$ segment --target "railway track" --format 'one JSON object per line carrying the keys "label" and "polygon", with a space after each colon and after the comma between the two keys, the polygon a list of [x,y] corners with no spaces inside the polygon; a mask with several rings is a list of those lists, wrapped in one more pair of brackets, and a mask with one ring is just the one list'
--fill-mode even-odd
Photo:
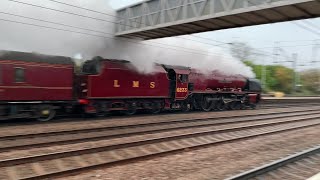
{"label": "railway track", "polygon": [[[262,104],[258,105],[258,110],[261,109],[269,109],[280,108],[301,107],[309,107],[316,106],[320,105],[320,103],[314,102],[296,103],[298,102],[286,102],[286,100],[281,100],[275,99],[277,100],[269,100]],[[101,117],[83,118],[81,114],[74,114],[72,115],[61,115],[57,118],[48,122],[41,122],[41,124],[51,124],[70,122],[76,121],[77,122],[92,120],[99,119],[105,119],[106,117]],[[15,120],[4,120],[0,121],[0,125],[3,126],[14,126],[18,124],[19,125],[30,125],[39,124],[40,122],[30,119],[19,119]],[[163,115],[178,114],[186,114],[186,112],[183,112],[178,111],[174,112],[169,112],[165,111],[158,114],[159,116]],[[152,116],[154,115],[150,114],[146,114],[142,112],[132,116],[130,117],[140,117],[142,118]],[[115,114],[108,116],[107,118],[111,119],[116,118],[128,118],[119,113],[120,114]],[[200,113],[204,113],[200,111],[193,111],[191,112],[187,112],[189,114]],[[218,111],[214,111],[216,112],[222,112]],[[222,111],[223,112],[227,112],[226,111]]]}
{"label": "railway track", "polygon": [[283,111],[271,113],[263,112],[265,113],[247,114],[247,117],[238,116],[224,117],[199,118],[195,119],[179,119],[160,121],[154,121],[153,119],[150,121],[146,120],[142,122],[132,121],[125,123],[122,122],[118,123],[107,123],[103,125],[101,124],[95,127],[89,127],[83,126],[79,128],[63,129],[56,129],[53,131],[31,131],[27,129],[23,132],[13,134],[3,133],[4,135],[0,136],[0,151],[8,151],[31,148],[43,147],[55,145],[72,144],[121,137],[150,133],[163,132],[170,130],[173,131],[194,128],[196,128],[229,125],[233,124],[235,127],[239,124],[267,121],[277,118],[288,118],[309,115],[320,115],[320,108],[298,110],[291,110],[288,112]]}
{"label": "railway track", "polygon": [[290,103],[278,104],[274,104],[270,103],[272,104],[261,104],[259,107],[259,109],[264,109],[279,108],[297,107],[305,107],[318,106],[320,103],[308,103],[298,104],[298,105],[294,103]]}
{"label": "railway track", "polygon": [[[1,148],[5,149],[24,148],[32,148],[30,151],[26,150],[21,150],[14,154],[7,152],[0,153],[0,179],[35,179],[50,178],[55,176],[64,175],[92,168],[151,157],[163,154],[177,152],[189,148],[195,148],[235,141],[245,140],[250,138],[303,128],[320,125],[320,112],[319,107],[282,111],[278,110],[272,114],[269,112],[261,113],[257,115],[252,114],[247,117],[236,117],[225,119],[210,118],[194,119],[183,119],[166,122],[154,122],[147,124],[135,124],[118,126],[107,129],[100,132],[84,130],[74,132],[74,136],[70,137],[71,130],[66,134],[62,133],[60,138],[57,137],[56,141],[51,142],[51,146],[64,142],[66,144],[53,147],[42,147],[48,145],[43,140],[53,140],[57,134],[53,134],[52,139],[47,132],[39,136],[35,134],[11,136],[11,138],[19,138],[9,143],[10,136],[1,138]],[[28,140],[27,144],[19,144],[27,141],[25,137],[31,138],[33,135],[34,141]],[[92,137],[89,135],[97,135],[102,132],[103,138]],[[89,138],[85,141],[81,141],[85,137]],[[69,145],[76,142],[77,144]],[[41,147],[33,149],[37,146]]]}
{"label": "railway track", "polygon": [[284,108],[272,109],[254,110],[256,111],[248,110],[241,111],[219,112],[209,112],[181,113],[171,114],[149,115],[144,116],[122,117],[117,117],[81,120],[77,121],[56,122],[29,124],[22,124],[18,123],[9,125],[1,124],[0,129],[0,138],[10,138],[14,139],[24,135],[38,135],[43,133],[60,132],[64,131],[90,129],[95,129],[100,128],[120,126],[131,125],[141,125],[155,123],[165,123],[173,121],[189,120],[214,119],[224,119],[241,117],[246,116],[269,115],[278,113],[295,112],[308,111],[312,111],[320,109],[320,106],[310,106],[305,107],[300,107]]}
{"label": "railway track", "polygon": [[305,180],[313,176],[318,173],[319,173],[320,169],[320,145],[298,153],[284,158],[263,166],[257,168],[237,175],[233,177],[231,177],[225,180],[258,180],[262,179],[269,180],[277,180],[281,179],[294,180]]}

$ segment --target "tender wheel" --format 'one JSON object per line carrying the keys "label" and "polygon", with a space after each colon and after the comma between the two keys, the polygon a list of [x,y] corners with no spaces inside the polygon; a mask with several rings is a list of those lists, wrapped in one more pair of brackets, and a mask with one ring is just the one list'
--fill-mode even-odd
{"label": "tender wheel", "polygon": [[42,107],[44,108],[40,108],[39,113],[38,111],[39,115],[37,119],[38,121],[42,121],[43,122],[51,120],[55,117],[56,113],[56,111],[51,107]]}
{"label": "tender wheel", "polygon": [[151,110],[149,111],[153,114],[157,114],[161,112],[161,104],[159,103],[154,103]]}
{"label": "tender wheel", "polygon": [[136,109],[133,109],[125,111],[125,114],[130,116],[136,114],[137,110],[136,112]]}
{"label": "tender wheel", "polygon": [[97,112],[93,115],[98,118],[103,117],[105,117],[109,115],[111,113],[107,111],[107,105],[102,103],[100,104],[96,104],[95,107]]}
{"label": "tender wheel", "polygon": [[128,107],[127,105],[128,108],[129,109],[124,112],[126,115],[133,115],[137,112],[136,103],[128,103]]}

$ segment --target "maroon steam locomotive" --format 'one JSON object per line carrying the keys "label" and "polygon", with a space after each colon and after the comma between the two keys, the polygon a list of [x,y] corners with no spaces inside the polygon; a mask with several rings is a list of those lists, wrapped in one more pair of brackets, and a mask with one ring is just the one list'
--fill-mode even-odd
{"label": "maroon steam locomotive", "polygon": [[242,109],[246,107],[254,108],[261,98],[261,85],[256,79],[249,79],[241,75],[227,76],[215,71],[209,74],[203,74],[196,70],[186,67],[155,64],[154,72],[150,74],[139,73],[133,65],[127,61],[105,59],[98,57],[84,63],[81,74],[74,73],[74,64],[71,58],[59,56],[51,56],[20,52],[6,51],[0,51],[0,119],[23,118],[36,118],[42,121],[50,120],[59,112],[68,113],[74,111],[102,115],[114,111],[120,111],[130,115],[141,109],[154,113],[158,113],[164,109],[188,111],[197,109],[205,111],[235,109]]}

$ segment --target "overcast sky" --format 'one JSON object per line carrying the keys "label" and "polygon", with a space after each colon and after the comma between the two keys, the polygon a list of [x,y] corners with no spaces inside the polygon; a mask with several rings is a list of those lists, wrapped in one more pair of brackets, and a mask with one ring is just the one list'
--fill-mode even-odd
{"label": "overcast sky", "polygon": [[[87,58],[98,55],[111,58],[125,58],[132,57],[132,54],[127,54],[124,52],[129,52],[123,43],[115,42],[112,37],[114,28],[114,17],[92,12],[61,4],[48,0],[21,0],[17,1],[1,0],[0,5],[0,12],[1,16],[0,21],[0,49],[23,51],[30,51],[48,54],[53,54],[71,56],[81,56]],[[320,45],[320,36],[310,32],[296,25],[296,23],[303,23],[302,22],[290,22],[255,26],[216,31],[197,34],[197,35],[222,42],[229,43],[235,41],[241,41],[247,43],[254,48],[263,50],[272,54],[275,42],[280,41],[279,46],[297,46],[295,47],[282,47],[289,57],[292,53],[298,53],[300,64],[305,64],[311,60],[311,52],[315,39],[319,39]],[[142,0],[71,0],[65,3],[68,3],[86,8],[109,13],[114,13],[114,10],[110,9],[108,2],[115,9],[141,1]],[[306,22],[311,22],[315,27],[309,27],[320,33],[320,18],[315,19],[303,20]],[[198,44],[188,42],[178,42],[175,44],[184,47],[189,46],[195,49]],[[263,61],[272,63],[272,58],[268,57],[256,57],[257,62],[261,63]],[[168,38],[159,41],[173,43],[177,38]],[[63,13],[51,10],[56,9],[74,14]],[[225,45],[223,54],[227,54],[228,45]],[[202,45],[201,50],[206,50],[213,47],[206,47]],[[318,53],[318,59],[320,55],[320,47]],[[183,53],[189,57],[190,53]],[[200,42],[206,40],[196,39]],[[53,25],[52,21],[58,23]],[[131,52],[137,54],[136,50]],[[187,38],[195,38],[193,37],[187,36]],[[171,57],[175,57],[174,53]],[[291,64],[287,63],[288,67]],[[125,57],[118,57],[120,55]],[[215,43],[210,41],[211,44]],[[82,16],[88,16],[87,18]],[[43,27],[47,26],[51,28]]]}
{"label": "overcast sky", "polygon": [[[289,55],[293,53],[298,53],[300,64],[305,64],[310,67],[309,63],[305,62],[310,62],[312,49],[314,42],[314,40],[319,39],[319,45],[320,43],[320,36],[314,33],[308,31],[295,24],[298,23],[305,25],[300,21],[294,21],[297,23],[289,22],[279,23],[240,28],[223,30],[203,33],[196,34],[201,36],[215,40],[226,42],[239,41],[245,42],[249,44],[253,47],[265,51],[272,53],[275,42],[280,41],[279,46],[298,46],[296,47],[283,47],[284,51]],[[117,9],[122,7],[128,5],[141,1],[142,0],[110,0],[112,7]],[[308,26],[316,31],[320,32],[320,18],[304,20],[310,22],[317,27]],[[318,52],[318,59],[320,62],[320,47],[317,52]],[[271,58],[266,58],[265,57],[266,61],[272,62]],[[291,41],[289,42],[282,42],[284,41]]]}

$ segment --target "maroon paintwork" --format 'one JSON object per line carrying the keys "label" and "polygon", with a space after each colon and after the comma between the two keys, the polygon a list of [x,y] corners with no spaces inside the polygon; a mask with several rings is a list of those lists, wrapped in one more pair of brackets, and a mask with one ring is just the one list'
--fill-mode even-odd
{"label": "maroon paintwork", "polygon": [[183,82],[180,80],[179,76],[184,75],[189,75],[190,73],[190,69],[183,69],[176,68],[172,69],[176,72],[176,79],[177,79],[176,83],[175,96],[175,100],[183,100],[187,99],[189,94],[188,87],[189,81]]}
{"label": "maroon paintwork", "polygon": [[88,99],[112,99],[145,98],[169,98],[169,83],[168,79],[167,74],[164,68],[159,65],[155,65],[155,73],[147,74],[139,73],[134,67],[131,63],[119,61],[102,60],[102,68],[99,74],[95,75],[85,75],[81,77],[86,79],[81,81],[87,82],[87,90],[86,94]]}
{"label": "maroon paintwork", "polygon": [[156,113],[164,109],[172,109],[186,111],[194,109],[201,109],[205,111],[209,111],[215,108],[221,110],[229,108],[236,109],[242,106],[253,106],[260,101],[260,87],[259,82],[248,79],[240,75],[230,76],[223,75],[215,71],[205,75],[187,67],[155,64],[153,73],[140,73],[129,61],[107,60],[97,56],[84,64],[81,75],[75,75],[74,70],[74,64],[71,58],[59,56],[51,56],[20,52],[8,51],[0,51],[0,119],[21,118],[36,118],[42,121],[50,120],[59,112],[74,112],[95,113],[101,115],[114,111],[120,111],[130,115],[141,109]]}
{"label": "maroon paintwork", "polygon": [[226,90],[235,89],[242,89],[246,86],[247,80],[248,79],[243,76],[239,75],[235,76],[230,76],[224,75],[215,71],[211,73],[206,75],[195,70],[192,70],[189,76],[189,82],[194,84],[194,90],[195,92],[199,92],[209,90],[218,91],[222,89],[228,89]]}
{"label": "maroon paintwork", "polygon": [[[12,59],[0,59],[0,101],[67,101],[73,99],[73,88],[74,66],[70,64],[53,64],[28,61],[19,61]],[[15,68],[21,68],[25,70],[25,82],[15,82]]]}

